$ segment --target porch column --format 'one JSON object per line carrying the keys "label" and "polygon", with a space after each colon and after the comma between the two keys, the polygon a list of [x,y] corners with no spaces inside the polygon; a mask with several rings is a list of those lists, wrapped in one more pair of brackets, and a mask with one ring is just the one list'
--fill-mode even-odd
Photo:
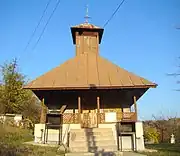
{"label": "porch column", "polygon": [[101,123],[100,122],[100,97],[97,97],[97,124]]}
{"label": "porch column", "polygon": [[41,110],[40,123],[43,124],[46,122],[46,118],[47,108],[44,102],[44,97],[41,102]]}
{"label": "porch column", "polygon": [[137,107],[136,100],[136,96],[133,97],[134,101],[134,105],[136,116],[136,120],[138,120],[137,115]]}
{"label": "porch column", "polygon": [[78,107],[79,119],[79,123],[81,123],[81,97],[78,97]]}

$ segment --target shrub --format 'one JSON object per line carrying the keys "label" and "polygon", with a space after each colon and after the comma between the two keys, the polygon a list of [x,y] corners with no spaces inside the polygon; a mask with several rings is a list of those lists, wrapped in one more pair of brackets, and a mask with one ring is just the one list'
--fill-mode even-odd
{"label": "shrub", "polygon": [[148,127],[146,127],[144,134],[146,140],[154,143],[159,143],[159,139],[160,135],[156,128]]}

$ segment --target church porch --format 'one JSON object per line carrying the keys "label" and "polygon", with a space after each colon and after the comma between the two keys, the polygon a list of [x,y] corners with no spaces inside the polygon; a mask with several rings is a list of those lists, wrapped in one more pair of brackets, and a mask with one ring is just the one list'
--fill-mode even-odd
{"label": "church porch", "polygon": [[[147,89],[124,89],[118,90],[114,89],[104,90],[97,90],[93,90],[63,91],[34,91],[40,100],[41,99],[44,103],[45,107],[49,110],[59,110],[63,104],[67,106],[65,110],[62,115],[62,124],[81,124],[81,127],[87,128],[98,127],[98,124],[112,123],[121,122],[137,122],[137,106],[136,102]],[[45,118],[45,113],[43,117]],[[40,121],[43,123],[44,121]]]}
{"label": "church porch", "polygon": [[[39,98],[42,98],[43,105],[46,105],[49,111],[56,110],[60,109],[63,104],[66,104],[67,106],[66,110],[62,114],[61,130],[60,132],[61,136],[58,137],[59,131],[54,129],[48,129],[48,136],[45,127],[46,123],[44,118],[43,120],[43,116],[46,117],[45,112],[42,111],[40,124],[36,124],[35,129],[35,141],[37,142],[41,140],[43,144],[44,143],[57,144],[59,140],[68,146],[70,139],[70,135],[74,132],[79,134],[84,135],[87,129],[95,130],[98,135],[99,140],[95,142],[101,145],[104,136],[102,135],[107,134],[107,139],[105,136],[107,142],[114,142],[110,147],[118,149],[118,145],[117,141],[119,140],[119,136],[117,134],[117,123],[127,123],[130,125],[135,125],[137,121],[137,110],[136,101],[139,96],[137,96],[136,92],[131,92],[132,94],[126,90],[119,91],[115,90],[108,90],[110,91],[105,90],[97,91],[93,90],[93,91],[61,91],[52,91],[47,94],[47,92],[41,92]],[[62,105],[55,105],[51,99],[55,99],[57,101],[61,98]],[[135,143],[130,148],[130,150],[134,150]],[[133,131],[130,137],[135,136],[135,131]],[[86,140],[80,139],[80,142],[86,142]],[[127,139],[127,136],[122,139]],[[35,93],[38,95],[38,92]]]}

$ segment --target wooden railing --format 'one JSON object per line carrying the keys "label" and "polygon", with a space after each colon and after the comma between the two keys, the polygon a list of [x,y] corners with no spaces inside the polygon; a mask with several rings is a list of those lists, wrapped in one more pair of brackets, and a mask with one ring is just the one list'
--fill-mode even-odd
{"label": "wooden railing", "polygon": [[79,113],[64,113],[63,116],[63,124],[76,124],[80,123],[79,120]]}
{"label": "wooden railing", "polygon": [[[137,121],[137,116],[136,112],[116,112],[116,117],[117,121],[129,122],[133,122]],[[74,124],[83,123],[81,120],[80,122],[79,113],[64,113],[63,116],[63,123],[66,124]],[[99,123],[106,123],[105,118],[105,113],[99,113]],[[84,119],[85,121],[85,118]]]}
{"label": "wooden railing", "polygon": [[135,112],[124,112],[122,113],[122,117],[121,121],[137,121],[137,113]]}
{"label": "wooden railing", "polygon": [[99,118],[100,122],[99,120],[100,123],[105,123],[105,113],[99,113]]}

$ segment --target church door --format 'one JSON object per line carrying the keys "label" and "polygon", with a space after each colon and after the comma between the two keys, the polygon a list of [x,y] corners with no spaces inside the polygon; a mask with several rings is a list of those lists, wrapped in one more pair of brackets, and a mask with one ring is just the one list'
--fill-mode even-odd
{"label": "church door", "polygon": [[81,119],[81,127],[84,128],[93,128],[97,127],[97,114],[95,109],[93,110],[82,110]]}

